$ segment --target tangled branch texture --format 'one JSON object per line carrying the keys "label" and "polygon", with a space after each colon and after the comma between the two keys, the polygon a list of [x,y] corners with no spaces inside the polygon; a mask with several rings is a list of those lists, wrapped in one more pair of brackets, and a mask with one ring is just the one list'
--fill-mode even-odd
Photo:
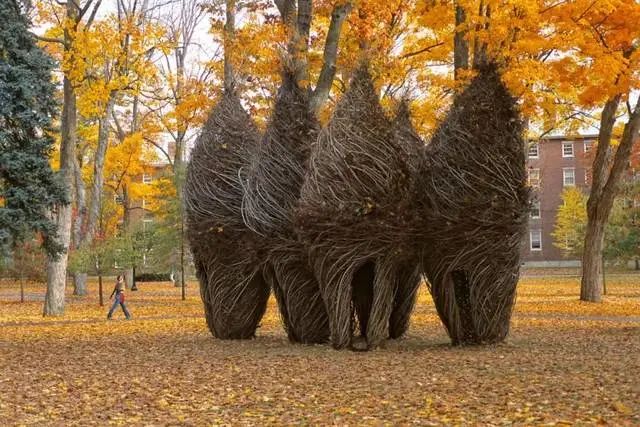
{"label": "tangled branch texture", "polygon": [[356,70],[328,125],[323,130],[309,107],[308,91],[299,87],[290,73],[285,72],[266,133],[261,138],[235,95],[226,93],[213,111],[192,153],[184,192],[190,239],[209,328],[219,338],[252,338],[265,309],[270,287],[275,294],[287,334],[292,342],[319,343],[329,340],[335,348],[371,349],[406,333],[422,273],[426,276],[438,312],[454,344],[477,344],[501,341],[507,336],[519,270],[519,245],[525,231],[529,196],[525,181],[524,142],[515,100],[506,89],[494,64],[485,64],[465,90],[456,96],[451,110],[426,146],[413,129],[407,104],[401,102],[394,118],[390,120],[383,111],[365,61]]}

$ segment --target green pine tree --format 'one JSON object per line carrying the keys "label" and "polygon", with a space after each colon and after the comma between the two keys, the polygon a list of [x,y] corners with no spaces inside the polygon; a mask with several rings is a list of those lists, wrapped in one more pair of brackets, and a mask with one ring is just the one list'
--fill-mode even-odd
{"label": "green pine tree", "polygon": [[33,236],[34,231],[41,236],[44,249],[53,257],[64,249],[56,243],[56,227],[47,214],[59,205],[68,203],[68,198],[63,187],[50,167],[48,159],[54,143],[52,136],[52,119],[58,108],[54,96],[55,87],[51,79],[52,59],[37,46],[34,36],[28,32],[29,23],[18,0],[1,0],[0,5],[0,95],[0,250],[5,250]]}

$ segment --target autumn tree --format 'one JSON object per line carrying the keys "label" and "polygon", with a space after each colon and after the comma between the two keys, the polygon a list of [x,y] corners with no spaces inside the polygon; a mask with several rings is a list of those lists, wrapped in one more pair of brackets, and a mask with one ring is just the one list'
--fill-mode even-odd
{"label": "autumn tree", "polygon": [[[623,190],[615,201],[607,224],[605,228],[605,238],[602,257],[608,261],[626,264],[629,260],[638,260],[640,244],[639,208],[634,207],[634,200],[638,200],[637,183],[629,176],[623,183]],[[588,196],[574,186],[564,190],[562,194],[563,203],[558,209],[553,234],[554,246],[558,247],[567,256],[581,257],[583,253],[587,222],[587,202]]]}
{"label": "autumn tree", "polygon": [[[111,124],[118,106],[129,96],[133,97],[134,111],[137,106],[136,100],[144,80],[155,78],[155,69],[150,61],[153,51],[162,47],[164,33],[163,29],[148,18],[148,2],[118,2],[115,12],[96,22],[91,30],[83,32],[82,39],[77,41],[83,45],[82,55],[76,55],[76,62],[72,65],[79,81],[80,109],[82,116],[97,121],[97,142],[93,155],[93,170],[87,210],[86,224],[81,228],[85,232],[79,233],[76,245],[80,247],[91,242],[98,232],[97,225],[103,197],[105,180],[104,175],[105,160],[109,146],[112,128]],[[86,285],[86,275],[80,273],[75,275],[75,294],[84,294]],[[84,206],[78,205],[78,211],[85,211]],[[76,192],[83,193],[84,189],[78,188]],[[77,181],[79,188],[83,182]]]}
{"label": "autumn tree", "polygon": [[[60,127],[60,150],[59,163],[63,186],[69,194],[73,194],[74,182],[74,161],[76,153],[77,105],[74,71],[71,65],[79,51],[79,47],[76,43],[78,34],[90,29],[102,0],[89,0],[81,1],[69,0],[65,2],[42,1],[39,5],[42,19],[50,19],[56,24],[55,28],[44,36],[37,37],[43,42],[53,44],[52,49],[58,51],[62,60],[63,106]],[[57,243],[64,248],[64,252],[59,257],[50,257],[47,268],[47,289],[43,311],[43,316],[51,315],[55,316],[64,314],[68,251],[71,239],[72,213],[71,204],[56,209],[55,220],[58,228],[59,236]]]}
{"label": "autumn tree", "polygon": [[91,243],[78,250],[74,251],[70,259],[69,268],[72,272],[77,271],[90,272],[98,277],[98,283],[99,305],[104,306],[103,287],[103,276],[113,271],[116,260],[116,253],[118,249],[117,242],[114,238],[106,239],[97,236]]}
{"label": "autumn tree", "polygon": [[[605,229],[608,220],[634,145],[637,140],[640,129],[640,97],[635,100],[631,92],[639,87],[638,74],[640,70],[640,53],[637,46],[640,41],[640,27],[634,24],[640,16],[640,4],[633,0],[625,0],[614,2],[602,2],[578,1],[560,5],[555,12],[558,29],[574,40],[575,67],[589,73],[589,81],[580,95],[581,102],[586,106],[601,106],[599,133],[595,157],[592,167],[592,184],[587,206],[587,222],[582,262],[581,301],[601,302],[602,286],[602,259],[604,247]],[[615,148],[613,143],[617,138],[618,142]]]}
{"label": "autumn tree", "polygon": [[582,256],[585,229],[587,220],[586,205],[587,196],[579,189],[575,187],[569,187],[564,190],[561,195],[563,204],[559,206],[556,217],[556,221],[552,235],[554,239],[554,246],[559,247],[566,255],[578,256]]}
{"label": "autumn tree", "polygon": [[59,109],[54,97],[54,86],[51,81],[52,59],[39,48],[33,35],[28,32],[29,23],[25,16],[22,5],[16,0],[0,3],[0,20],[4,23],[0,32],[0,254],[32,238],[34,232],[41,236],[43,247],[53,260],[64,255],[65,247],[58,242],[57,226],[49,217],[49,211],[67,210],[69,201],[65,190],[50,167],[48,159],[53,147],[52,120]]}

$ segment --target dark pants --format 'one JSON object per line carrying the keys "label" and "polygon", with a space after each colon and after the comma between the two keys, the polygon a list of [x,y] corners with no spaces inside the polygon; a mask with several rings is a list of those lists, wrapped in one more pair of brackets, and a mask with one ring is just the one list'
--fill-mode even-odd
{"label": "dark pants", "polygon": [[129,312],[126,307],[126,306],[124,302],[120,302],[120,300],[119,296],[116,296],[115,299],[114,303],[109,311],[108,316],[109,319],[111,319],[114,311],[116,310],[118,305],[120,305],[127,319],[130,319],[131,316]]}

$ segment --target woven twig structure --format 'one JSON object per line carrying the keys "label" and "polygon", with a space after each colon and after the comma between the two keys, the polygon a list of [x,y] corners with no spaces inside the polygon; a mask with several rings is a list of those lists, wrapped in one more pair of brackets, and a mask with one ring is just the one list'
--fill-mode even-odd
{"label": "woven twig structure", "polygon": [[329,337],[328,317],[315,278],[310,270],[306,249],[295,235],[292,222],[293,211],[298,201],[303,180],[311,142],[317,138],[320,126],[315,116],[310,110],[308,92],[298,86],[292,73],[283,71],[283,80],[266,133],[253,159],[244,194],[243,215],[245,223],[262,238],[266,256],[264,277],[270,282],[279,306],[284,326],[291,341],[303,343],[325,343]]}
{"label": "woven twig structure", "polygon": [[526,184],[524,144],[522,137],[522,127],[515,101],[502,82],[495,65],[487,64],[480,67],[479,72],[466,89],[456,97],[448,115],[436,131],[432,140],[425,150],[424,164],[419,175],[423,192],[419,200],[424,221],[424,237],[423,266],[437,310],[454,344],[494,343],[503,340],[508,333],[520,263],[520,244],[526,229],[529,194]]}
{"label": "woven twig structure", "polygon": [[193,255],[208,326],[215,337],[223,339],[244,339],[253,337],[266,308],[270,288],[262,276],[261,260],[265,257],[260,252],[260,238],[245,225],[242,216],[243,186],[244,174],[248,168],[251,152],[256,150],[260,135],[235,94],[225,93],[211,113],[192,151],[184,189],[184,199],[187,223],[187,235]]}
{"label": "woven twig structure", "polygon": [[518,276],[520,243],[526,229],[529,195],[526,184],[524,145],[515,99],[508,93],[494,64],[483,65],[468,87],[456,97],[451,110],[426,148],[412,127],[407,104],[401,103],[393,121],[385,117],[366,64],[358,67],[328,126],[322,130],[309,108],[308,95],[286,71],[265,136],[261,137],[235,95],[226,93],[211,114],[193,150],[184,192],[188,231],[209,328],[216,337],[226,339],[253,337],[265,310],[270,288],[274,291],[290,341],[314,344],[330,340],[335,348],[371,349],[388,337],[397,338],[406,332],[422,271],[427,277],[436,308],[454,344],[481,344],[501,341],[507,336]]}
{"label": "woven twig structure", "polygon": [[[313,269],[328,311],[332,345],[336,348],[344,348],[352,343],[355,324],[352,317],[354,310],[368,349],[377,346],[388,336],[389,325],[400,281],[406,280],[406,266],[417,265],[416,250],[411,245],[413,228],[417,223],[411,204],[414,192],[413,178],[406,153],[395,136],[394,128],[382,110],[366,64],[357,67],[348,90],[338,104],[329,124],[321,133],[310,154],[309,169],[302,188],[296,216],[297,232],[308,248]],[[405,315],[395,315],[394,319],[404,322]],[[393,329],[400,332],[404,325]]]}
{"label": "woven twig structure", "polygon": [[[419,171],[420,158],[424,148],[424,141],[420,138],[412,125],[410,111],[407,103],[404,99],[399,105],[393,124],[394,136],[399,148],[402,152],[403,163],[405,164],[412,179],[408,193],[412,199],[412,207],[417,199],[417,193],[424,190],[417,187],[417,178]],[[394,302],[389,325],[389,337],[395,339],[400,337],[408,330],[410,317],[414,307],[421,279],[420,268],[411,262],[399,266],[399,279],[394,298]]]}

